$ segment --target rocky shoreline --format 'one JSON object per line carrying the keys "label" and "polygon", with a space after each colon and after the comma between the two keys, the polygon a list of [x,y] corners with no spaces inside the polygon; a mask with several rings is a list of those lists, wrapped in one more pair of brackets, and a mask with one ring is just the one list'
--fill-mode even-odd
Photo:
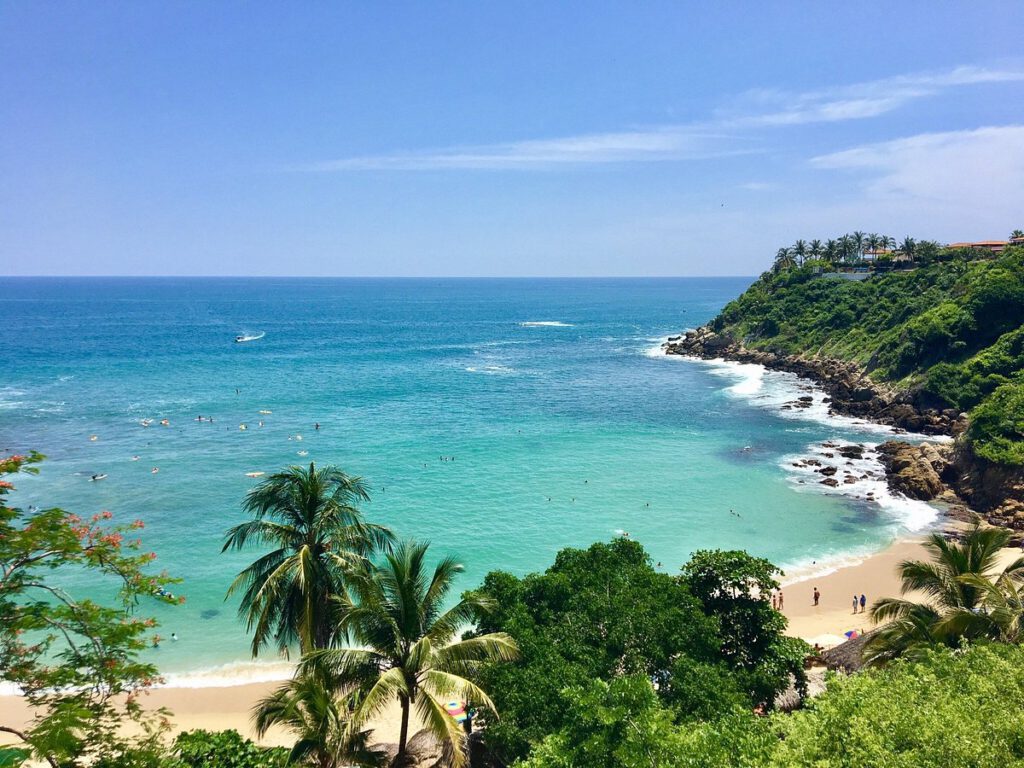
{"label": "rocky shoreline", "polygon": [[[954,409],[938,409],[921,402],[915,393],[888,388],[872,380],[854,363],[826,358],[813,358],[749,349],[728,335],[716,333],[706,326],[669,339],[663,346],[665,354],[759,364],[769,369],[789,372],[814,382],[826,392],[830,412],[892,426],[894,433],[911,432],[928,435],[958,437],[967,429],[967,415]],[[911,498],[947,504],[947,515],[955,519],[965,519],[974,510],[992,523],[1024,531],[1024,474],[1021,470],[995,466],[977,457],[960,440],[948,445],[913,444],[893,439],[877,448],[890,489]],[[833,478],[827,477],[822,482],[838,482]]]}
{"label": "rocky shoreline", "polygon": [[718,334],[706,327],[682,335],[670,337],[664,347],[665,353],[709,359],[722,358],[738,362],[761,364],[771,369],[790,372],[813,381],[823,389],[830,399],[829,407],[832,412],[892,426],[898,430],[911,431],[929,435],[958,436],[966,427],[966,415],[952,409],[944,410],[926,407],[911,393],[884,388],[869,378],[857,364],[825,358],[810,358],[794,355],[782,355],[767,351],[749,349],[727,336]]}

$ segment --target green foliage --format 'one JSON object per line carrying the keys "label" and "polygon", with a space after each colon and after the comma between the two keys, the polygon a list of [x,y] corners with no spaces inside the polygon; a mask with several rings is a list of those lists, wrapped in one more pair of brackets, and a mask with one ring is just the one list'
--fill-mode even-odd
{"label": "green foliage", "polygon": [[235,730],[213,732],[204,730],[196,730],[180,733],[173,743],[173,753],[177,759],[172,768],[179,766],[185,768],[282,768],[288,764],[288,750],[281,748],[263,748],[244,738]]}
{"label": "green foliage", "polygon": [[559,731],[543,740],[533,751],[529,759],[518,764],[522,768],[575,768],[582,765],[591,768],[639,768],[649,766],[677,766],[678,742],[671,712],[661,706],[651,684],[645,677],[619,677],[610,683],[595,679],[585,685],[568,689],[565,693],[568,710]]}
{"label": "green foliage", "polygon": [[[480,675],[493,697],[502,720],[486,718],[488,744],[507,760],[524,756],[530,747],[567,726],[574,715],[575,700],[597,680],[611,684],[625,676],[656,682],[659,700],[667,707],[670,719],[716,717],[737,707],[752,708],[789,684],[788,671],[800,666],[802,643],[788,644],[779,637],[785,621],[752,592],[759,583],[772,584],[773,565],[741,553],[703,553],[690,575],[713,604],[706,606],[696,597],[686,579],[655,572],[639,543],[622,538],[584,550],[563,549],[547,572],[518,578],[504,572],[489,573],[478,593],[492,600],[495,610],[479,619],[480,631],[506,631],[518,640],[521,656],[516,664],[487,664]],[[717,585],[741,585],[733,595],[716,597]],[[751,650],[742,652],[737,645],[744,633],[755,643]]]}
{"label": "green foliage", "polygon": [[30,751],[22,748],[14,748],[2,747],[0,750],[0,768],[19,768],[30,756]]}
{"label": "green foliage", "polygon": [[1024,379],[1019,378],[1012,382],[1000,385],[973,412],[968,434],[978,455],[992,462],[1009,465],[1024,465]]}
{"label": "green foliage", "polygon": [[896,663],[885,669],[832,679],[825,694],[811,701],[806,710],[774,719],[782,737],[768,765],[843,768],[850,766],[892,766],[896,768],[1004,768],[1024,766],[1024,650],[1013,646],[981,646],[962,651],[939,649],[928,652],[920,663]]}
{"label": "green foliage", "polygon": [[720,623],[721,653],[728,665],[739,672],[740,687],[746,690],[756,701],[770,703],[775,694],[786,687],[793,676],[802,689],[804,681],[803,661],[810,649],[798,640],[782,637],[787,623],[783,615],[772,608],[766,597],[779,586],[776,576],[782,572],[767,560],[754,557],[742,551],[701,550],[694,553],[690,560],[683,568],[683,578],[693,595],[699,599],[706,614],[717,618]]}
{"label": "green foliage", "polygon": [[755,716],[742,708],[729,709],[711,721],[677,724],[674,712],[661,704],[650,682],[643,677],[624,677],[607,682],[595,681],[568,690],[565,695],[571,708],[559,730],[539,743],[527,759],[516,764],[516,768],[671,768],[763,768],[772,764],[771,757],[779,742],[778,735],[768,719]]}
{"label": "green foliage", "polygon": [[902,593],[919,593],[926,599],[918,601],[901,598],[882,598],[872,606],[872,620],[883,625],[872,635],[864,649],[864,660],[870,664],[879,664],[899,656],[915,656],[937,644],[958,647],[965,641],[983,639],[1018,643],[1022,638],[1021,624],[1024,619],[1024,608],[1019,591],[1024,575],[1024,556],[997,571],[999,553],[1010,543],[1010,533],[1006,528],[984,527],[979,518],[959,542],[947,540],[941,533],[933,533],[922,543],[931,555],[930,561],[907,560],[899,564]]}
{"label": "green foliage", "polygon": [[969,411],[974,425],[966,437],[979,456],[999,464],[1024,465],[1022,426],[1019,418],[1024,367],[1024,247],[1010,247],[996,257],[980,259],[973,252],[961,255],[939,251],[932,242],[904,242],[903,247],[910,247],[918,261],[915,269],[880,272],[863,281],[815,279],[807,266],[766,273],[742,295],[728,304],[712,323],[713,329],[744,341],[747,346],[791,354],[826,356],[858,362],[877,380],[919,390],[923,403]]}
{"label": "green foliage", "polygon": [[376,552],[389,546],[393,536],[387,528],[366,522],[356,504],[370,499],[362,478],[349,476],[334,465],[318,468],[311,462],[308,468],[293,466],[269,476],[248,493],[243,508],[255,518],[231,528],[226,534],[222,551],[243,549],[254,543],[271,549],[246,568],[232,582],[227,594],[241,593],[239,612],[254,635],[251,646],[253,657],[265,646],[271,644],[284,654],[297,644],[302,652],[329,647],[333,627],[332,600],[345,592],[345,572],[366,562]]}
{"label": "green foliage", "polygon": [[[453,699],[491,711],[495,709],[485,688],[475,682],[479,667],[488,662],[508,662],[517,658],[516,642],[503,632],[484,632],[458,640],[460,633],[475,617],[488,614],[492,604],[483,596],[468,594],[452,606],[445,608],[454,580],[464,567],[452,557],[444,557],[431,568],[427,560],[428,544],[411,541],[400,542],[377,563],[367,563],[348,574],[348,590],[338,598],[338,633],[346,645],[304,655],[300,673],[328,682],[351,706],[344,736],[354,736],[387,706],[397,701],[401,708],[401,722],[396,761],[405,759],[411,711],[415,713],[439,743],[452,746],[452,766],[460,768],[465,757],[466,733],[444,707]],[[286,698],[303,702],[304,715],[292,721],[292,729],[304,734],[316,730],[316,740],[324,745],[329,729],[319,726],[326,708],[320,704],[312,707],[320,712],[309,718],[311,699],[307,696],[296,697],[286,692]],[[337,743],[356,744],[356,738],[345,738]],[[264,701],[280,709],[280,702]]]}
{"label": "green foliage", "polygon": [[[110,525],[111,512],[98,513],[87,520],[53,507],[32,513],[5,504],[13,484],[0,479],[0,677],[17,686],[26,701],[39,713],[27,732],[11,731],[23,739],[36,757],[69,766],[115,758],[128,752],[117,731],[124,721],[135,721],[148,733],[137,745],[143,749],[159,741],[161,712],[143,712],[135,696],[159,680],[155,666],[139,661],[140,652],[151,644],[155,621],[134,614],[143,601],[180,602],[163,589],[175,580],[147,572],[156,554],[144,551],[138,537],[141,521],[119,526]],[[60,583],[57,570],[85,570],[93,577],[93,587],[108,588],[114,606],[79,598]],[[42,455],[0,457],[0,477],[23,471],[34,472]]]}
{"label": "green foliage", "polygon": [[677,724],[644,678],[620,678],[611,682],[593,681],[566,692],[571,709],[558,730],[541,741],[519,768],[648,768],[848,768],[855,765],[873,768],[1017,768],[1024,766],[1024,649],[1018,646],[981,645],[965,650],[931,649],[914,662],[898,661],[883,669],[830,678],[826,691],[795,713],[759,717],[741,709],[707,722]]}

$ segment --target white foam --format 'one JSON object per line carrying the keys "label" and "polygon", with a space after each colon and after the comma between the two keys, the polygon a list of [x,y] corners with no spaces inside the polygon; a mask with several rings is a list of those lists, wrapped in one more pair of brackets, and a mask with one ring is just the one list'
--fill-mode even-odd
{"label": "white foam", "polygon": [[507,366],[499,365],[487,365],[482,367],[472,366],[466,366],[463,370],[473,373],[479,373],[487,375],[513,375],[517,373],[516,369]]}
{"label": "white foam", "polygon": [[[751,404],[775,412],[784,418],[801,421],[811,421],[865,434],[890,437],[898,433],[903,440],[922,441],[937,443],[949,442],[953,438],[943,435],[928,435],[898,430],[892,426],[831,412],[829,402],[825,393],[818,385],[793,373],[771,370],[760,364],[742,363],[721,359],[703,360],[691,357],[679,356],[684,359],[707,365],[713,374],[736,382],[724,390],[732,396],[746,400]],[[801,397],[812,397],[806,406],[794,404]]]}
{"label": "white foam", "polygon": [[[938,515],[938,510],[926,502],[905,497],[890,490],[878,452],[876,443],[859,443],[864,446],[863,459],[842,457],[834,447],[812,442],[803,456],[784,456],[780,462],[794,488],[802,492],[815,492],[852,498],[877,505],[898,532],[917,532],[933,524]],[[830,476],[839,482],[835,487],[821,483],[828,476],[818,471],[829,466],[836,471]],[[818,465],[807,464],[807,458],[817,461]]]}
{"label": "white foam", "polygon": [[[681,359],[689,359],[685,356],[679,355],[668,355],[665,349],[665,345],[669,343],[669,338],[675,338],[677,334],[671,334],[658,337],[650,337],[643,339],[648,342],[659,342],[654,346],[644,348],[644,355],[653,358],[659,358],[668,360]],[[687,332],[695,329],[689,328],[683,330],[683,336]]]}
{"label": "white foam", "polygon": [[522,327],[574,327],[574,324],[557,321],[525,321],[518,324]]}
{"label": "white foam", "polygon": [[879,548],[864,548],[840,553],[835,553],[822,556],[813,561],[809,558],[786,563],[779,566],[785,575],[779,582],[784,587],[818,578],[824,577],[842,569],[859,565],[869,558],[878,554]]}
{"label": "white foam", "polygon": [[209,668],[186,672],[164,674],[164,682],[157,687],[178,688],[212,688],[227,687],[257,683],[282,681],[290,679],[294,673],[296,667],[295,663],[286,661],[264,662],[240,661]]}

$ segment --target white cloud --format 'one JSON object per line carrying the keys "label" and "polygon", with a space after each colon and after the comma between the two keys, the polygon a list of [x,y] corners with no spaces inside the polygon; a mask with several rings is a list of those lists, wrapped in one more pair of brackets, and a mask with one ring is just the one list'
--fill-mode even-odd
{"label": "white cloud", "polygon": [[305,170],[324,171],[357,170],[437,170],[452,169],[497,170],[552,167],[564,165],[662,161],[676,159],[695,159],[736,153],[744,150],[724,149],[719,141],[722,137],[704,128],[680,126],[647,130],[584,135],[546,140],[535,140],[430,151],[347,158],[307,166]]}
{"label": "white cloud", "polygon": [[1024,125],[981,127],[974,130],[922,134],[890,141],[866,145],[813,158],[810,164],[819,169],[861,174],[863,179],[859,205],[887,216],[900,215],[933,232],[954,230],[948,236],[958,238],[1004,236],[1003,228],[1018,226],[1024,206]]}
{"label": "white cloud", "polygon": [[915,100],[936,95],[946,89],[962,86],[1024,81],[1024,71],[1012,69],[993,69],[969,66],[962,66],[947,71],[904,75],[831,88],[800,92],[773,90],[750,91],[739,98],[739,109],[748,113],[755,106],[763,111],[759,114],[743,114],[723,121],[726,125],[741,126],[775,126],[822,122],[832,122],[875,117],[895,110]]}
{"label": "white cloud", "polygon": [[367,170],[423,171],[428,170],[478,170],[547,169],[575,165],[691,160],[751,153],[750,135],[755,129],[872,118],[891,112],[912,101],[935,95],[948,88],[992,83],[1024,81],[1024,70],[959,67],[944,72],[911,74],[827,89],[801,92],[774,90],[751,91],[738,98],[730,113],[720,112],[707,121],[671,126],[484,145],[473,145],[344,158],[301,166],[298,170],[320,172]]}

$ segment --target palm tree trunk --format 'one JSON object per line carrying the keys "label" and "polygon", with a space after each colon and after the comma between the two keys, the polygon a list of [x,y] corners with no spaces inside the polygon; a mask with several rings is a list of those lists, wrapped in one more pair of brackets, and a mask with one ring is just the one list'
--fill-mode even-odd
{"label": "palm tree trunk", "polygon": [[398,749],[398,756],[404,756],[406,749],[408,733],[408,729],[410,710],[410,699],[403,695],[400,699],[402,710],[402,716]]}

